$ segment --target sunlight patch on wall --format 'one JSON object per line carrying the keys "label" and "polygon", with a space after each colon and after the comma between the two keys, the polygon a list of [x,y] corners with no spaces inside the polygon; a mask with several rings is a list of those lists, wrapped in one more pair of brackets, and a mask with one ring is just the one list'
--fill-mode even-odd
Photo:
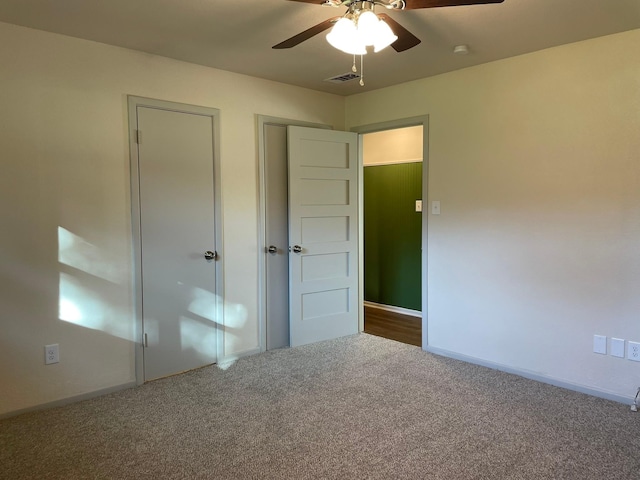
{"label": "sunlight patch on wall", "polygon": [[217,311],[218,305],[218,297],[213,293],[204,289],[196,287],[193,287],[190,293],[192,298],[188,308],[189,311],[201,317],[212,321],[216,323],[219,323],[217,319],[218,315]]}
{"label": "sunlight patch on wall", "polygon": [[246,323],[248,318],[248,310],[244,305],[225,302],[225,326],[231,329],[239,329],[243,327]]}
{"label": "sunlight patch on wall", "polygon": [[[204,319],[212,321],[216,327],[221,329],[224,333],[226,348],[231,348],[242,339],[242,330],[246,324],[248,319],[248,310],[244,305],[227,302],[217,296],[213,293],[204,289],[196,287],[192,287],[191,292],[191,301],[188,308],[188,311]],[[193,342],[198,343],[198,340],[193,339],[192,333],[188,327],[183,331],[183,341],[191,343],[185,346],[197,349],[202,347],[194,346]],[[224,363],[218,363],[218,367],[225,370],[235,363],[237,359],[228,357]],[[224,312],[224,323],[222,320],[222,312]],[[184,317],[182,318],[188,321],[188,318]]]}
{"label": "sunlight patch on wall", "polygon": [[[224,303],[225,321],[224,329],[225,335],[225,351],[242,351],[243,347],[243,330],[248,322],[248,310],[245,305],[227,302]],[[226,360],[218,365],[220,369],[225,370],[232,366],[237,361],[237,357],[231,357],[227,356]]]}
{"label": "sunlight patch on wall", "polygon": [[180,323],[180,333],[182,350],[194,350],[207,359],[216,357],[217,344],[216,329],[197,320],[187,317],[182,316],[179,321]]}
{"label": "sunlight patch on wall", "polygon": [[[191,301],[188,308],[188,311],[203,318],[210,320],[223,328],[226,333],[238,330],[246,324],[248,317],[248,310],[244,305],[227,302],[221,299],[212,292],[196,287],[192,287],[191,292]],[[218,309],[221,305],[224,310],[224,326],[219,318],[222,314]]]}
{"label": "sunlight patch on wall", "polygon": [[58,261],[61,263],[116,284],[120,284],[127,281],[127,273],[117,266],[119,264],[114,260],[111,261],[105,257],[105,253],[98,247],[90,243],[61,226],[58,226]]}
{"label": "sunlight patch on wall", "polygon": [[65,321],[78,324],[82,319],[82,314],[78,307],[71,301],[65,298],[61,297],[59,304],[59,318]]}
{"label": "sunlight patch on wall", "polygon": [[114,336],[128,340],[134,340],[133,322],[128,318],[115,310],[97,294],[84,286],[78,279],[67,273],[61,272],[59,280],[59,319],[76,325],[95,330],[99,330]]}

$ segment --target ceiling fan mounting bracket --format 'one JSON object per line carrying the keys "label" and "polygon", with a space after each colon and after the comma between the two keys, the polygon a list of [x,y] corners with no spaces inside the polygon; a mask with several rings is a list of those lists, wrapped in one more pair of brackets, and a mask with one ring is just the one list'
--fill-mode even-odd
{"label": "ceiling fan mounting bracket", "polygon": [[322,4],[323,6],[338,7],[348,7],[349,11],[365,9],[364,5],[356,5],[359,4],[369,4],[371,7],[367,9],[373,9],[373,5],[378,5],[388,9],[402,10],[405,9],[406,4],[405,0],[393,0],[389,1],[375,0],[326,0]]}

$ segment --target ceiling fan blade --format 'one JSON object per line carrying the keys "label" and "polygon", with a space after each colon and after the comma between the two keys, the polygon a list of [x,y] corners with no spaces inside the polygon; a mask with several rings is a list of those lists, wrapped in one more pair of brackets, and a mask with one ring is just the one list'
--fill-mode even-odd
{"label": "ceiling fan blade", "polygon": [[326,0],[288,0],[291,1],[295,1],[299,2],[317,4],[321,4],[319,5],[326,3]]}
{"label": "ceiling fan blade", "polygon": [[419,39],[388,15],[383,13],[378,13],[378,17],[385,21],[398,38],[391,46],[397,52],[401,52],[409,49],[421,43],[421,40]]}
{"label": "ceiling fan blade", "polygon": [[453,6],[488,4],[501,3],[505,0],[405,0],[405,10],[416,9],[429,8]]}
{"label": "ceiling fan blade", "polygon": [[278,44],[272,47],[274,49],[284,49],[293,47],[332,27],[341,17],[340,16],[336,16],[320,23]]}

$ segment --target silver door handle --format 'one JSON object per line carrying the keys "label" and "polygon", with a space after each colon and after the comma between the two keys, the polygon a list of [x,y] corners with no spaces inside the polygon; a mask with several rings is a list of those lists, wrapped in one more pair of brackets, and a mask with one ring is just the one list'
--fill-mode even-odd
{"label": "silver door handle", "polygon": [[218,255],[217,252],[213,251],[206,251],[204,254],[205,259],[209,261],[212,260],[216,260]]}
{"label": "silver door handle", "polygon": [[267,251],[271,254],[276,254],[277,252],[277,247],[272,245],[268,247]]}
{"label": "silver door handle", "polygon": [[298,245],[294,245],[292,251],[295,253],[301,253],[302,251],[302,247]]}

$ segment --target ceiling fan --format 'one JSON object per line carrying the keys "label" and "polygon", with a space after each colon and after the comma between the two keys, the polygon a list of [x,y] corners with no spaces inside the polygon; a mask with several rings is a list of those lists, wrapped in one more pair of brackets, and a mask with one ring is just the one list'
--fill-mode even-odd
{"label": "ceiling fan", "polygon": [[[501,3],[505,0],[367,0],[363,1],[349,0],[289,0],[332,7],[347,7],[347,11],[344,15],[331,18],[324,21],[272,47],[274,49],[284,49],[293,47],[332,27],[340,24],[339,20],[345,18],[355,25],[365,12],[373,12],[375,6],[379,6],[389,10],[406,10],[441,7],[483,4]],[[373,45],[376,52],[389,45],[396,51],[401,52],[407,50],[417,45],[422,41],[386,14],[374,15],[391,29],[385,31],[383,36],[382,30],[376,33],[385,37],[384,46],[376,45],[372,42],[365,45]],[[335,46],[328,35],[329,42],[337,48],[347,52],[361,55],[366,53],[366,46],[362,45],[354,51]],[[335,29],[329,35],[334,33]]]}

